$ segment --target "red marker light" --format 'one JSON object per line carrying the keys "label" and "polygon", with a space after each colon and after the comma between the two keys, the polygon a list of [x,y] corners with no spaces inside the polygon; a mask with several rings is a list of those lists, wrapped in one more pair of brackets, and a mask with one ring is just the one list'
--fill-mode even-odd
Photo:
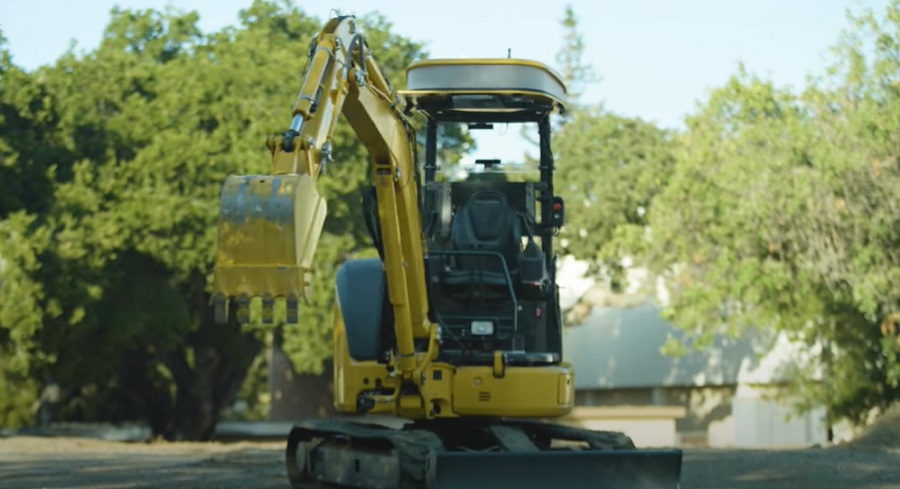
{"label": "red marker light", "polygon": [[542,309],[538,307],[538,308],[535,309],[535,315],[537,318],[541,318],[543,313]]}

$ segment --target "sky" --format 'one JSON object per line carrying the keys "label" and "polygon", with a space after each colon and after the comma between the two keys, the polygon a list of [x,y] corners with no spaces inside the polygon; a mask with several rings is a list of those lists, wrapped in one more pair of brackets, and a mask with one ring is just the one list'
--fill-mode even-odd
{"label": "sky", "polygon": [[[325,20],[333,9],[361,16],[376,9],[392,23],[397,33],[425,44],[430,57],[506,57],[508,48],[514,57],[531,58],[556,67],[555,55],[563,44],[561,21],[567,3],[575,10],[585,45],[585,60],[601,77],[583,98],[586,103],[601,103],[616,114],[641,118],[667,128],[682,128],[684,116],[694,111],[710,90],[721,85],[736,71],[740,61],[751,72],[770,79],[780,86],[802,87],[808,74],[821,73],[828,62],[828,49],[849,24],[845,13],[866,7],[881,11],[889,0],[635,0],[573,0],[569,2],[522,0],[453,0],[449,2],[348,0],[325,2],[289,0],[309,14]],[[238,12],[251,4],[253,0],[0,0],[0,27],[7,38],[14,63],[29,70],[52,62],[74,42],[76,53],[97,47],[112,6],[135,9],[172,7],[200,13],[200,28],[207,33],[237,22]],[[298,46],[298,55],[303,56],[307,46]],[[287,104],[295,94],[286,94]]]}

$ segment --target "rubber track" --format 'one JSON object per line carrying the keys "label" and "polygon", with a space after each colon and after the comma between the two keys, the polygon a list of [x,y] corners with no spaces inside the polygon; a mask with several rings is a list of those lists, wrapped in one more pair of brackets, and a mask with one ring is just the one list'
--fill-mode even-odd
{"label": "rubber track", "polygon": [[400,489],[417,489],[425,486],[425,471],[429,453],[433,451],[438,452],[444,450],[442,442],[434,433],[418,430],[412,431],[392,429],[375,425],[368,425],[330,420],[308,420],[296,424],[289,435],[288,444],[288,472],[292,485],[296,488],[323,487],[322,485],[306,481],[298,477],[300,470],[295,464],[295,460],[290,455],[300,442],[317,438],[326,438],[337,435],[359,440],[386,441],[394,446],[399,457],[400,471]]}
{"label": "rubber track", "polygon": [[[395,448],[399,458],[400,474],[400,489],[415,489],[424,487],[429,453],[446,451],[444,444],[436,433],[429,430],[427,424],[411,424],[399,430],[376,425],[334,420],[306,420],[296,424],[289,435],[287,454],[288,473],[292,486],[297,489],[332,487],[318,482],[304,480],[293,456],[300,442],[320,438],[325,439],[336,436],[389,443]],[[519,429],[533,440],[545,440],[548,444],[551,439],[559,439],[586,442],[591,450],[605,451],[635,449],[632,440],[622,433],[588,430],[557,424],[526,420],[480,421],[449,420],[451,424],[444,423],[444,427],[454,426],[487,430],[490,426],[501,425]],[[535,447],[542,450],[547,448],[536,442]]]}

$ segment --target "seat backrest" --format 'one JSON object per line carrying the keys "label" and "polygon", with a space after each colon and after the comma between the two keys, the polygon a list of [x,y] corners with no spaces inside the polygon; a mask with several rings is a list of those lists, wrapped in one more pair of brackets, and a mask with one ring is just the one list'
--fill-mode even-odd
{"label": "seat backrest", "polygon": [[[481,191],[472,195],[466,204],[459,209],[454,217],[451,230],[451,242],[454,249],[461,250],[497,251],[504,256],[511,272],[517,268],[517,259],[521,246],[522,228],[516,209],[510,206],[504,194],[494,191]],[[476,257],[460,257],[458,261],[463,268],[481,266],[487,271],[502,271],[501,265],[495,259]]]}

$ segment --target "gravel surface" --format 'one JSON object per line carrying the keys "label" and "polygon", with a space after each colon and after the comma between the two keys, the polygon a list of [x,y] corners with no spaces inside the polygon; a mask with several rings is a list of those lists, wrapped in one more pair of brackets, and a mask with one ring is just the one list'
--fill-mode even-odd
{"label": "gravel surface", "polygon": [[736,450],[694,449],[685,451],[682,475],[682,488],[687,489],[801,489],[895,489],[900,488],[900,451],[878,448],[851,448],[836,447],[830,448],[787,450]]}
{"label": "gravel surface", "polygon": [[0,438],[0,489],[77,489],[190,488],[204,489],[223,488],[289,488],[283,462],[283,443],[267,442],[244,442],[232,444],[200,443],[170,443],[134,444],[86,439],[29,437]]}
{"label": "gravel surface", "polygon": [[[80,489],[185,488],[209,489],[218,488],[289,488],[283,465],[283,442],[199,443],[126,443],[84,439],[31,437],[0,438],[0,489]],[[741,450],[689,449],[685,451],[682,481],[682,489],[776,489],[799,488],[832,489],[883,489],[900,487],[900,451],[882,447],[854,446],[796,450]]]}

